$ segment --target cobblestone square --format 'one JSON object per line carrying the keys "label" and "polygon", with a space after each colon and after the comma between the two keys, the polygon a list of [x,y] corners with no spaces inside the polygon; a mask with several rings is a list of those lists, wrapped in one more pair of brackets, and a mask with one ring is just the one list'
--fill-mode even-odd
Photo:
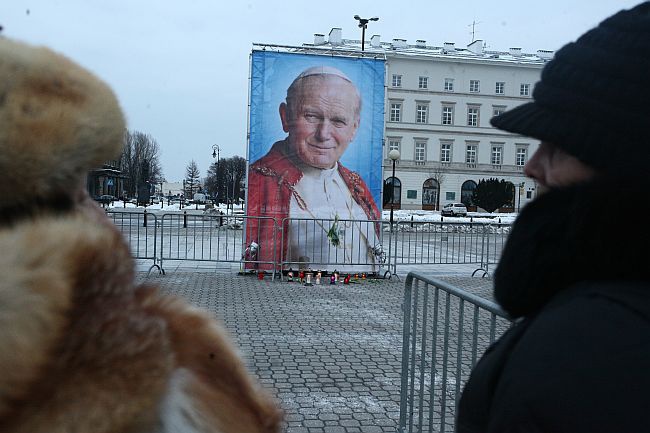
{"label": "cobblestone square", "polygon": [[[139,280],[159,284],[165,292],[180,296],[197,306],[213,312],[224,324],[239,347],[251,372],[278,398],[285,412],[286,433],[395,432],[398,426],[402,335],[402,301],[404,280],[360,280],[353,284],[306,286],[294,282],[263,280],[237,274],[186,270],[177,270],[164,276],[139,272]],[[484,297],[490,297],[491,279],[437,276],[455,285]]]}

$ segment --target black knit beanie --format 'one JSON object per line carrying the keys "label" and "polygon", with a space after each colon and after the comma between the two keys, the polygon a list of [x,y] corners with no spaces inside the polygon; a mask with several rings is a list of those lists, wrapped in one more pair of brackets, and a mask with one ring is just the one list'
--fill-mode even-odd
{"label": "black knit beanie", "polygon": [[491,124],[497,128],[553,143],[597,170],[614,174],[621,174],[628,170],[642,169],[645,174],[650,166],[650,2],[645,2],[632,9],[620,11],[583,35],[576,41],[563,46],[544,68],[533,93],[534,101],[517,107],[491,119]]}

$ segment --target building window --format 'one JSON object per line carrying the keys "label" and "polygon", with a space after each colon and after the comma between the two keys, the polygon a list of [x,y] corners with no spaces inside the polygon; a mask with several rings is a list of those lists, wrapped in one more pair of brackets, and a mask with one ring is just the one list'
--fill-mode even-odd
{"label": "building window", "polygon": [[529,96],[530,94],[530,84],[521,84],[520,89],[520,96]]}
{"label": "building window", "polygon": [[422,165],[425,163],[426,159],[426,143],[422,141],[419,141],[415,143],[415,157],[416,165]]}
{"label": "building window", "polygon": [[400,151],[400,140],[394,139],[389,139],[388,144],[388,152],[395,150]]}
{"label": "building window", "polygon": [[506,111],[506,107],[504,106],[493,106],[493,110],[492,114],[493,116],[497,116],[502,114]]}
{"label": "building window", "polygon": [[475,165],[477,160],[477,147],[479,147],[475,144],[467,144],[466,147],[466,163],[470,165]]}
{"label": "building window", "polygon": [[503,149],[502,145],[493,145],[491,151],[491,164],[494,165],[500,166],[502,163],[502,155]]}
{"label": "building window", "polygon": [[495,89],[495,93],[498,94],[504,94],[505,92],[505,82],[496,82]]}
{"label": "building window", "polygon": [[479,80],[470,80],[469,91],[473,93],[478,93],[480,90],[480,84]]}
{"label": "building window", "polygon": [[521,167],[525,165],[527,161],[527,148],[525,147],[517,147],[516,149],[516,153],[515,158],[516,166],[520,166]]}
{"label": "building window", "polygon": [[453,105],[443,105],[442,108],[442,117],[441,121],[442,125],[453,125],[454,109]]}
{"label": "building window", "polygon": [[401,120],[401,110],[402,104],[400,103],[391,103],[390,106],[390,121],[395,122],[400,122]]}
{"label": "building window", "polygon": [[529,200],[532,198],[532,192],[531,190],[527,190],[526,193],[526,199],[530,199]]}
{"label": "building window", "polygon": [[446,192],[446,200],[449,201],[455,201],[455,192]]}
{"label": "building window", "polygon": [[451,161],[451,157],[452,147],[451,143],[441,143],[440,152],[440,162],[443,163],[450,163]]}
{"label": "building window", "polygon": [[428,77],[421,76],[419,77],[418,88],[421,89],[427,89],[428,87]]}
{"label": "building window", "polygon": [[426,104],[417,104],[416,107],[416,122],[419,123],[427,123],[428,113],[428,105]]}
{"label": "building window", "polygon": [[452,78],[445,78],[444,83],[444,90],[446,91],[453,92],[454,90],[454,79]]}
{"label": "building window", "polygon": [[401,87],[402,85],[402,75],[394,74],[392,76],[392,87]]}
{"label": "building window", "polygon": [[467,117],[467,125],[470,126],[479,126],[479,107],[475,106],[468,106]]}

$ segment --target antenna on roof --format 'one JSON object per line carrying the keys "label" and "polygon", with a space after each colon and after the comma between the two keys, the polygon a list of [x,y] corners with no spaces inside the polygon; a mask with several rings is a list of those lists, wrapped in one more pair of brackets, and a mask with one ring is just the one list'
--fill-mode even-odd
{"label": "antenna on roof", "polygon": [[476,25],[481,24],[482,22],[473,20],[473,21],[468,27],[472,26],[471,35],[472,35],[470,43],[474,42],[476,40],[475,36],[476,32],[475,29]]}

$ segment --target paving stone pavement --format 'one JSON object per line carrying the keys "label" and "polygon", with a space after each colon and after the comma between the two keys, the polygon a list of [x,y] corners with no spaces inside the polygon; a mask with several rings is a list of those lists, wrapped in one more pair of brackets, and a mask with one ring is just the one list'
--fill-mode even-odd
{"label": "paving stone pavement", "polygon": [[[178,269],[163,276],[142,272],[137,276],[140,280],[159,284],[164,291],[183,297],[193,304],[213,312],[224,324],[239,347],[251,372],[278,398],[285,412],[285,432],[290,433],[376,433],[396,431],[399,417],[400,372],[401,366],[403,280],[367,280],[348,285],[326,285],[306,287],[297,283],[263,280],[235,274]],[[435,276],[489,299],[492,281],[487,279],[453,276]]]}

